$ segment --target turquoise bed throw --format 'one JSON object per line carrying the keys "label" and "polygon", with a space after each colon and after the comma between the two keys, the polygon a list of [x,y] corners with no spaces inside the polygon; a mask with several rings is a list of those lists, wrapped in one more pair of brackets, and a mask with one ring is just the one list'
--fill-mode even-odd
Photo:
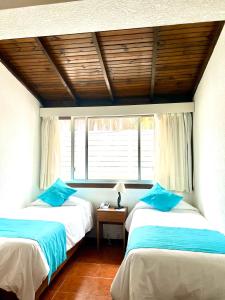
{"label": "turquoise bed throw", "polygon": [[225,237],[221,232],[205,229],[182,228],[174,227],[152,226],[142,226],[134,229],[130,235],[127,247],[126,254],[128,254],[132,249],[147,248],[165,249],[172,250],[176,250],[198,252],[210,253],[221,254],[225,254]]}
{"label": "turquoise bed throw", "polygon": [[37,241],[46,257],[50,270],[48,276],[49,282],[51,277],[51,276],[61,263],[66,260],[66,233],[64,225],[58,222],[33,220],[28,220],[10,219],[0,218],[0,237],[13,238],[22,238],[29,239]]}

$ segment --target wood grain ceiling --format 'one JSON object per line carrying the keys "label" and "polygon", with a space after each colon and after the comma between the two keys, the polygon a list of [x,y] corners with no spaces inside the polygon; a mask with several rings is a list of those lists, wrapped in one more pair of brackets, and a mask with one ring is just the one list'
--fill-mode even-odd
{"label": "wood grain ceiling", "polygon": [[33,38],[26,38],[0,41],[0,60],[39,100],[45,107],[64,106],[74,106],[134,104],[191,101],[223,26],[223,22],[210,22],[193,24],[111,31],[94,33],[89,33]]}

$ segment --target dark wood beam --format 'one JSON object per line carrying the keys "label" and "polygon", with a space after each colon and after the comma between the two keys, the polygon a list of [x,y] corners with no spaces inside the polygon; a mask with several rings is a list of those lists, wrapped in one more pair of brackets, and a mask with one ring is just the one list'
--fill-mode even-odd
{"label": "dark wood beam", "polygon": [[43,105],[44,107],[44,99],[42,99],[41,95],[39,95],[25,79],[22,75],[8,60],[4,55],[0,53],[0,61],[13,76],[29,91],[39,102],[41,106]]}
{"label": "dark wood beam", "polygon": [[174,103],[192,102],[193,100],[193,98],[191,94],[190,93],[176,94],[160,94],[156,93],[158,94],[154,94],[154,102],[152,103],[157,104]]}
{"label": "dark wood beam", "polygon": [[153,101],[154,97],[155,80],[156,72],[156,61],[157,57],[158,39],[158,35],[159,29],[158,27],[154,27],[153,30],[153,45],[152,60],[151,77],[150,94],[150,98],[151,102]]}
{"label": "dark wood beam", "polygon": [[199,71],[195,81],[192,93],[194,97],[194,95],[195,93],[202,77],[207,66],[211,56],[215,47],[221,32],[224,26],[225,21],[220,21],[222,22],[218,22],[218,23],[216,31],[213,32],[213,36],[212,36],[209,48],[206,56]]}
{"label": "dark wood beam", "polygon": [[110,83],[108,74],[106,69],[105,62],[104,62],[101,50],[99,41],[96,33],[92,33],[92,36],[93,42],[95,46],[99,60],[101,67],[105,82],[110,96],[112,102],[114,102],[114,98],[111,85]]}
{"label": "dark wood beam", "polygon": [[[155,94],[154,97],[154,101],[150,102],[153,104],[170,103],[175,103],[192,102],[192,95],[190,94],[182,94],[178,95],[174,94],[167,94],[161,95]],[[116,102],[114,102],[114,105],[122,105],[120,106],[127,105],[136,105],[149,104],[149,98],[146,94],[146,96],[135,97],[119,98],[116,99]],[[81,107],[98,106],[112,106],[111,100],[107,99],[82,99],[79,104]],[[52,102],[51,102],[53,107],[54,106],[59,106]]]}
{"label": "dark wood beam", "polygon": [[37,37],[36,39],[35,37],[36,42],[45,55],[50,64],[52,68],[55,72],[59,78],[61,82],[66,89],[69,94],[72,98],[74,102],[74,105],[78,105],[78,100],[73,87],[72,87],[68,81],[60,68],[56,63],[50,53],[45,43],[41,38]]}

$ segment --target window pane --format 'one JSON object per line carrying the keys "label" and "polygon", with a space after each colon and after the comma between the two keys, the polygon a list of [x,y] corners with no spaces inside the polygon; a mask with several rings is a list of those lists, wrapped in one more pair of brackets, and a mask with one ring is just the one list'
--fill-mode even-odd
{"label": "window pane", "polygon": [[88,179],[123,179],[138,180],[138,119],[134,117],[132,118],[93,118],[88,120]]}
{"label": "window pane", "polygon": [[74,169],[74,180],[85,179],[85,125],[85,121],[84,117],[79,119],[74,119]]}
{"label": "window pane", "polygon": [[60,176],[61,178],[66,181],[67,180],[71,180],[71,121],[70,119],[68,120],[61,120],[59,121],[60,127],[60,137],[61,153],[61,157]]}
{"label": "window pane", "polygon": [[154,149],[153,150],[154,144],[154,119],[153,115],[148,117],[142,117],[141,120],[141,172],[141,179],[144,180],[149,180],[153,179],[153,175]]}

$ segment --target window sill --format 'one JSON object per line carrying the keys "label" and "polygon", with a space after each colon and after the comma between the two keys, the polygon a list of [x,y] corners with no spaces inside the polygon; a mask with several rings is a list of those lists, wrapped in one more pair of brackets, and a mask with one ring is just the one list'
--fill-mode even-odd
{"label": "window sill", "polygon": [[[104,182],[83,182],[68,182],[67,184],[72,187],[77,188],[112,188],[116,185],[115,181],[114,183]],[[148,189],[152,188],[153,184],[151,183],[127,183],[125,182],[126,189]]]}

